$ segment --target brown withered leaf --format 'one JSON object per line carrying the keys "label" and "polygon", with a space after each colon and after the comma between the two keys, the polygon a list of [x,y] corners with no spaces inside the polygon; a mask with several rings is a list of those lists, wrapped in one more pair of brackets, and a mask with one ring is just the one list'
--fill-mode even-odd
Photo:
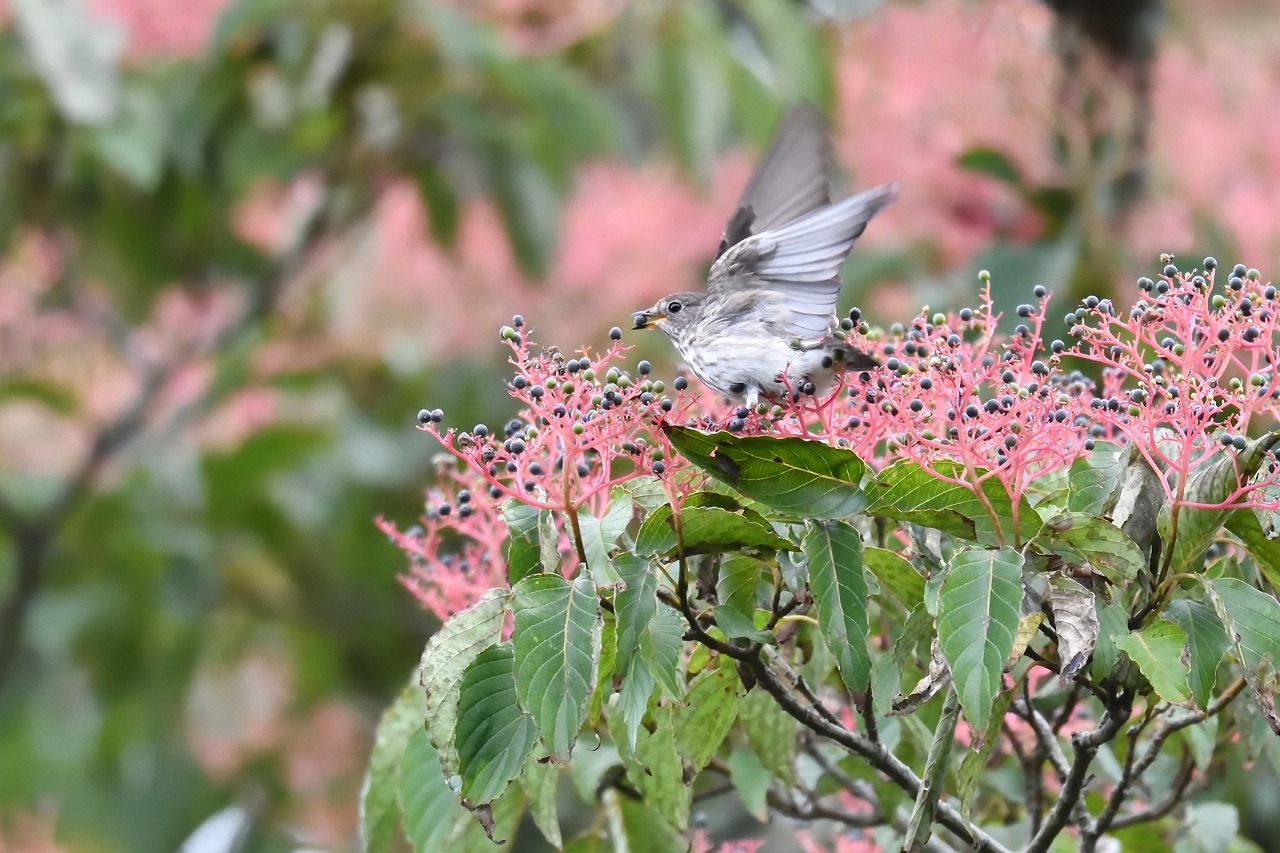
{"label": "brown withered leaf", "polygon": [[1059,680],[1064,685],[1070,682],[1088,661],[1094,650],[1100,629],[1094,594],[1076,580],[1061,573],[1055,573],[1049,577],[1046,593],[1054,618],[1058,639],[1058,651],[1060,662]]}
{"label": "brown withered leaf", "polygon": [[927,671],[908,694],[895,700],[892,707],[892,714],[909,714],[951,683],[951,674],[946,661],[942,654],[938,639],[934,637],[931,646],[931,657]]}

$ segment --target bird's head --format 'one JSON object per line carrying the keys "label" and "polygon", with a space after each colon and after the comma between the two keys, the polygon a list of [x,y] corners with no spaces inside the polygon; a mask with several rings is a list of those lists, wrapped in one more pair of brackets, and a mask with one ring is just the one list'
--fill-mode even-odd
{"label": "bird's head", "polygon": [[664,297],[647,310],[637,312],[633,315],[634,329],[659,328],[674,340],[679,339],[684,331],[693,327],[700,316],[706,300],[706,294],[694,292],[681,292]]}

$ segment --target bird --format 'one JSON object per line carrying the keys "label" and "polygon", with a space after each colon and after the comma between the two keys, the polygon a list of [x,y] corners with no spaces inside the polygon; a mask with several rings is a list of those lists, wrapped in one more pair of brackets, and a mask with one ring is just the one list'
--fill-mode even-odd
{"label": "bird", "polygon": [[748,182],[723,233],[704,292],[679,292],[661,298],[651,307],[633,314],[634,329],[659,328],[669,338],[692,373],[707,387],[731,401],[754,409],[762,400],[779,401],[798,393],[824,394],[832,388],[840,370],[868,371],[880,365],[876,359],[848,343],[835,313],[841,284],[838,271],[871,218],[897,196],[897,183],[884,184],[831,204],[829,176],[829,136],[826,123],[816,108],[804,102],[787,109],[764,156]]}

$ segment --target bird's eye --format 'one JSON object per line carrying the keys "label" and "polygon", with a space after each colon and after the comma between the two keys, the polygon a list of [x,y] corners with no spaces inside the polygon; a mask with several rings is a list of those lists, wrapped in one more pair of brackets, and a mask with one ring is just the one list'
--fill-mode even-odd
{"label": "bird's eye", "polygon": [[667,313],[672,315],[677,314],[682,310],[683,306],[679,301],[671,301],[668,306]]}

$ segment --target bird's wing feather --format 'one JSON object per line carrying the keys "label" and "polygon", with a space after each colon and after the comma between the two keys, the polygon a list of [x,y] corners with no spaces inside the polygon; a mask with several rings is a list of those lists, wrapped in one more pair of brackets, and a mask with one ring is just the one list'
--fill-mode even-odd
{"label": "bird's wing feather", "polygon": [[788,331],[802,339],[822,338],[829,333],[840,290],[839,270],[857,237],[861,235],[870,219],[896,196],[897,184],[887,184],[850,197],[840,202],[816,210],[780,227],[765,231],[735,246],[712,266],[708,281],[708,291],[714,295],[745,289],[769,292],[779,306],[789,310]]}
{"label": "bird's wing feather", "polygon": [[786,224],[809,212],[829,203],[829,140],[825,120],[811,104],[802,103],[790,108],[782,120],[768,149],[747,184],[722,236],[717,259],[730,248],[751,236]]}

